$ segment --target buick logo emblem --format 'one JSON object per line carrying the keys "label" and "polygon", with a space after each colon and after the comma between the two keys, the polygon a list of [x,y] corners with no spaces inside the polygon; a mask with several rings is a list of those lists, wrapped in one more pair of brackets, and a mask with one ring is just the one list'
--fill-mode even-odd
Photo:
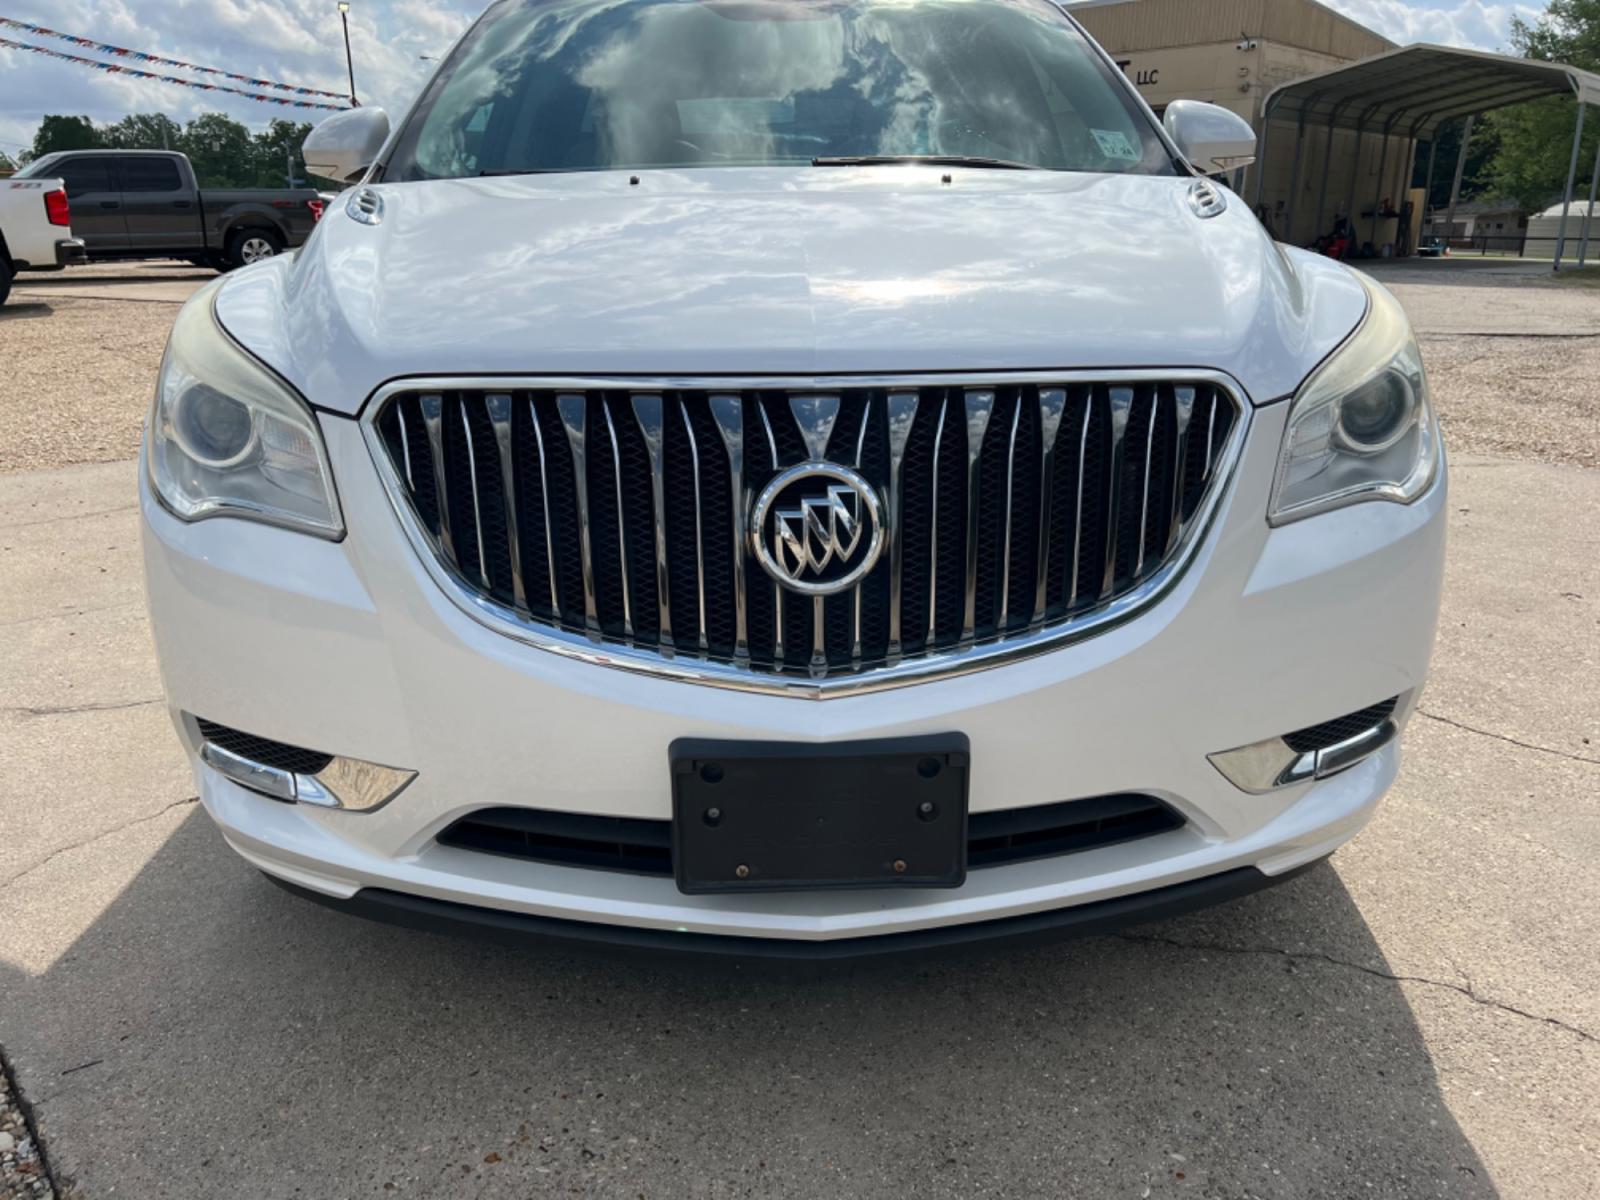
{"label": "buick logo emblem", "polygon": [[832,464],[808,462],[782,472],[759,495],[752,514],[751,531],[756,556],[768,574],[783,587],[806,595],[825,596],[851,589],[873,569],[882,551],[884,538],[883,507],[873,486],[853,470]]}

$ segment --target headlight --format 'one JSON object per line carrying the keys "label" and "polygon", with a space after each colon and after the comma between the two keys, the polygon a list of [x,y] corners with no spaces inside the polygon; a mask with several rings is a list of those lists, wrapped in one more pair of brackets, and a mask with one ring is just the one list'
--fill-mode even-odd
{"label": "headlight", "polygon": [[161,368],[148,437],[148,468],[154,490],[172,512],[186,521],[226,515],[259,520],[337,540],[344,530],[322,438],[310,408],[283,381],[237,346],[219,326],[211,310],[215,287],[200,292],[179,314]]}
{"label": "headlight", "polygon": [[1268,518],[1275,526],[1365,500],[1414,501],[1433,483],[1439,464],[1439,436],[1420,353],[1406,316],[1395,298],[1385,289],[1363,278],[1371,303],[1363,326],[1302,388],[1292,402]]}

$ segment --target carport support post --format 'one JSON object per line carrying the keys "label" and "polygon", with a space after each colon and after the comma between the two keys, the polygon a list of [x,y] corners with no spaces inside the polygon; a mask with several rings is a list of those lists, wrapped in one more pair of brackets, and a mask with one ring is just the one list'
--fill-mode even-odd
{"label": "carport support post", "polygon": [[1377,191],[1375,196],[1372,229],[1372,243],[1375,253],[1382,254],[1379,242],[1379,226],[1382,195],[1385,185],[1385,174],[1388,163],[1388,155],[1392,122],[1383,127],[1383,142],[1377,176]]}
{"label": "carport support post", "polygon": [[1470,143],[1477,117],[1473,115],[1467,118],[1463,128],[1448,210],[1444,238],[1447,251],[1453,234],[1454,219],[1459,200]]}
{"label": "carport support post", "polygon": [[1263,107],[1262,122],[1262,130],[1258,149],[1257,174],[1254,203],[1255,209],[1260,210],[1263,201],[1267,167],[1267,156],[1270,143],[1272,117],[1276,106],[1270,97]]}
{"label": "carport support post", "polygon": [[1320,238],[1322,234],[1330,177],[1332,151],[1336,130],[1331,120],[1326,132],[1326,144],[1322,167],[1322,176],[1315,222],[1313,230],[1313,240]]}
{"label": "carport support post", "polygon": [[1563,261],[1567,237],[1567,225],[1576,179],[1587,107],[1580,96],[1578,107],[1578,114],[1569,170],[1569,174],[1564,196],[1561,225],[1558,238],[1554,266],[1554,270],[1559,273]]}
{"label": "carport support post", "polygon": [[1284,227],[1280,235],[1281,240],[1288,244],[1294,244],[1294,222],[1296,214],[1298,191],[1306,135],[1305,114],[1303,109],[1299,124],[1287,198],[1287,205],[1284,220]]}
{"label": "carport support post", "polygon": [[1355,239],[1358,235],[1355,207],[1361,157],[1366,129],[1363,121],[1357,128],[1350,183],[1346,209],[1346,217],[1351,238]]}
{"label": "carport support post", "polygon": [[1584,222],[1579,261],[1580,268],[1586,265],[1587,253],[1589,246],[1591,227],[1594,218],[1596,201],[1600,196],[1600,145],[1597,145],[1596,161],[1589,196],[1589,206]]}

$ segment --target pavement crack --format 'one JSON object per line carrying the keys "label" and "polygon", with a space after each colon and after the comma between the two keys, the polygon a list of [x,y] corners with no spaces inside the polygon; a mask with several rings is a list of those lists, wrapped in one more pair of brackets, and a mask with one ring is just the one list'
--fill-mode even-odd
{"label": "pavement crack", "polygon": [[162,698],[124,702],[91,704],[68,706],[32,706],[6,707],[0,711],[31,717],[41,717],[127,710],[161,704],[165,702]]}
{"label": "pavement crack", "polygon": [[64,608],[56,612],[38,614],[4,621],[0,621],[0,628],[7,628],[30,624],[67,619],[137,607],[143,609],[143,601],[127,601],[117,604],[86,608],[72,607]]}
{"label": "pavement crack", "polygon": [[1468,976],[1452,963],[1463,982],[1456,983],[1419,976],[1397,974],[1360,963],[1343,960],[1321,951],[1294,951],[1273,947],[1230,946],[1218,943],[1190,943],[1167,937],[1123,933],[1116,935],[1119,940],[1146,945],[1159,945],[1182,950],[1244,956],[1263,956],[1318,963],[1355,971],[1390,982],[1417,984],[1455,992],[1480,1006],[1490,1008],[1534,1022],[1550,1025],[1589,1043],[1600,1043],[1600,1036],[1558,1018],[1536,1013],[1484,996],[1478,992]]}
{"label": "pavement crack", "polygon": [[1417,714],[1433,721],[1450,726],[1459,730],[1500,741],[1527,750],[1547,754],[1578,762],[1594,765],[1600,765],[1600,759],[1527,742],[1477,727],[1419,708]]}
{"label": "pavement crack", "polygon": [[44,868],[59,857],[125,831],[135,826],[155,820],[175,809],[198,803],[198,797],[190,797],[166,805],[154,812],[134,818],[114,827],[58,848],[14,875],[0,882],[0,892],[5,892],[29,876]]}
{"label": "pavement crack", "polygon": [[139,506],[135,503],[112,508],[95,510],[87,512],[65,514],[33,520],[18,522],[8,525],[6,529],[18,529],[68,521],[75,521],[137,510]]}

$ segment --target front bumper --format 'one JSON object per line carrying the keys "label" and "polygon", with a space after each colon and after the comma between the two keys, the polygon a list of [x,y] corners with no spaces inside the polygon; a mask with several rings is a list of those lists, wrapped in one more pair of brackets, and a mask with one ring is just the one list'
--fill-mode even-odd
{"label": "front bumper", "polygon": [[[1361,829],[1399,768],[1395,744],[1337,775],[1251,796],[1228,782],[1206,757],[1421,689],[1431,650],[1442,579],[1446,476],[1413,506],[1367,503],[1271,531],[1263,520],[1287,404],[1258,409],[1232,490],[1188,573],[1161,602],[1133,621],[1082,643],[971,675],[822,701],[741,693],[615,670],[557,656],[495,634],[457,609],[432,582],[406,540],[354,421],[322,417],[350,535],[337,545],[231,518],[182,524],[141,487],[151,619],[171,708],[277,740],[418,772],[415,782],[383,808],[365,814],[287,805],[243,789],[195,760],[201,799],[234,849],[274,878],[335,900],[394,893],[553,921],[765,940],[836,942],[1019,919],[1247,871],[1278,877],[1326,855]],[[959,890],[683,896],[671,879],[529,863],[441,845],[436,835],[471,810],[504,805],[661,820],[671,816],[667,747],[680,738],[816,742],[951,733],[965,733],[972,745],[971,808],[980,813],[1132,791],[1160,798],[1186,818],[1184,828],[1079,854],[975,871]]]}

